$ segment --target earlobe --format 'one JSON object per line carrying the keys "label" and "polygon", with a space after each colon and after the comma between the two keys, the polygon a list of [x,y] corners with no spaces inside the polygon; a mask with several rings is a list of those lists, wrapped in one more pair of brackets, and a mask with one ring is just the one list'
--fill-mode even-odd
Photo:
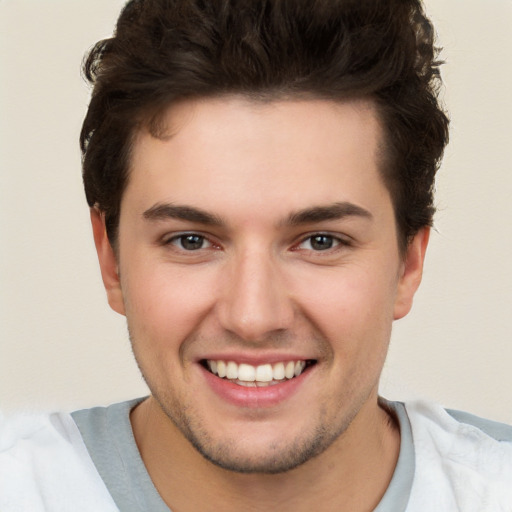
{"label": "earlobe", "polygon": [[119,276],[117,258],[108,238],[106,231],[104,214],[94,207],[89,210],[93,232],[94,240],[99,262],[101,273],[109,304],[113,310],[120,314],[125,315],[123,296]]}
{"label": "earlobe", "polygon": [[407,315],[412,306],[414,296],[421,282],[425,255],[428,244],[430,233],[430,228],[425,227],[418,232],[408,246],[402,265],[397,291],[394,310],[394,319],[397,320]]}

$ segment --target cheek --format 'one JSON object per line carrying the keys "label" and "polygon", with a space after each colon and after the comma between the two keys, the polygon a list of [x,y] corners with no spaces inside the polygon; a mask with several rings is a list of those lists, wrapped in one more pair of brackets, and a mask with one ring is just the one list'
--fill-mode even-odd
{"label": "cheek", "polygon": [[302,280],[301,288],[297,292],[303,312],[320,330],[325,338],[336,344],[335,351],[352,355],[358,351],[365,352],[368,358],[368,348],[376,349],[380,345],[385,349],[390,337],[396,287],[395,279],[390,278],[393,272],[384,272],[380,274],[374,271],[372,266],[339,268],[323,274],[317,273]]}
{"label": "cheek", "polygon": [[201,322],[211,305],[212,294],[206,292],[211,286],[211,276],[206,272],[193,272],[163,264],[141,265],[132,269],[129,274],[123,276],[122,282],[123,296],[125,300],[126,315],[132,336],[137,343],[151,343],[154,349],[159,345],[166,346],[170,344],[178,343],[192,333]]}

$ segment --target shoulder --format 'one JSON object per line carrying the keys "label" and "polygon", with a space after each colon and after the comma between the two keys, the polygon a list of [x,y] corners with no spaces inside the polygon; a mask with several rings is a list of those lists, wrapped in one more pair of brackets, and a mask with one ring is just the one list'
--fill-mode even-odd
{"label": "shoulder", "polygon": [[405,408],[413,429],[418,433],[432,431],[444,438],[454,441],[459,438],[466,442],[484,442],[496,447],[501,445],[506,451],[512,446],[512,426],[483,418],[466,412],[449,409],[445,409],[438,405],[423,401],[405,402]]}
{"label": "shoulder", "polygon": [[425,402],[419,401],[404,404],[410,421],[416,459],[416,469],[411,500],[428,501],[437,509],[473,511],[492,510],[509,510],[502,507],[509,506],[512,501],[512,492],[510,484],[512,480],[512,427],[458,411],[446,410],[439,406]]}
{"label": "shoulder", "polygon": [[0,417],[0,486],[2,490],[0,497],[0,511],[7,512],[23,510],[39,511],[50,510],[55,512],[69,510],[72,502],[73,509],[78,511],[95,510],[113,511],[117,510],[97,473],[84,445],[79,432],[71,416],[65,413],[18,415],[8,418]]}
{"label": "shoulder", "polygon": [[73,421],[69,415],[64,413],[56,413],[52,414],[18,414],[10,417],[0,416],[0,460],[4,462],[3,469],[7,460],[11,461],[13,468],[19,465],[26,460],[37,459],[54,451],[58,454],[60,450],[68,450],[73,447],[79,446],[79,438]]}
{"label": "shoulder", "polygon": [[463,425],[468,425],[476,428],[486,435],[495,439],[496,441],[512,443],[512,425],[510,425],[486,419],[463,411],[448,409],[446,409],[446,412],[459,423]]}

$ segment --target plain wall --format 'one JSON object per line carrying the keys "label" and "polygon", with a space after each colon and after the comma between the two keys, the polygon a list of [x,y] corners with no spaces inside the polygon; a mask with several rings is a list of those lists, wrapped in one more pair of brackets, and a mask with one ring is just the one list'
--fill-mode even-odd
{"label": "plain wall", "polygon": [[[78,136],[90,92],[79,74],[83,53],[98,39],[110,35],[122,0],[0,0],[0,408],[5,409],[70,409],[103,404],[148,393],[132,358],[124,319],[108,309],[97,265],[81,181]],[[444,61],[445,101],[452,120],[451,139],[438,180],[436,231],[432,233],[423,282],[411,315],[395,324],[391,349],[382,379],[381,393],[392,399],[425,398],[512,424],[512,352],[510,328],[512,299],[512,219],[510,156],[512,143],[511,54],[512,0],[426,0],[426,8],[436,24]]]}

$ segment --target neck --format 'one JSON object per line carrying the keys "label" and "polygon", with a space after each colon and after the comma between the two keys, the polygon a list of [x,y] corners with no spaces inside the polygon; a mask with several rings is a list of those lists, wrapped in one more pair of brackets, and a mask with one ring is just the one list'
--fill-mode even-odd
{"label": "neck", "polygon": [[376,394],[366,403],[346,431],[324,452],[293,470],[276,475],[258,474],[240,474],[220,468],[204,459],[181,434],[152,397],[132,411],[131,419],[135,437],[143,460],[154,483],[162,498],[173,511],[182,512],[201,510],[205,511],[221,509],[226,512],[240,511],[261,512],[278,508],[284,512],[321,511],[334,510],[356,512],[374,510],[389,485],[399,455],[400,433],[394,419],[383,409],[379,407]]}

